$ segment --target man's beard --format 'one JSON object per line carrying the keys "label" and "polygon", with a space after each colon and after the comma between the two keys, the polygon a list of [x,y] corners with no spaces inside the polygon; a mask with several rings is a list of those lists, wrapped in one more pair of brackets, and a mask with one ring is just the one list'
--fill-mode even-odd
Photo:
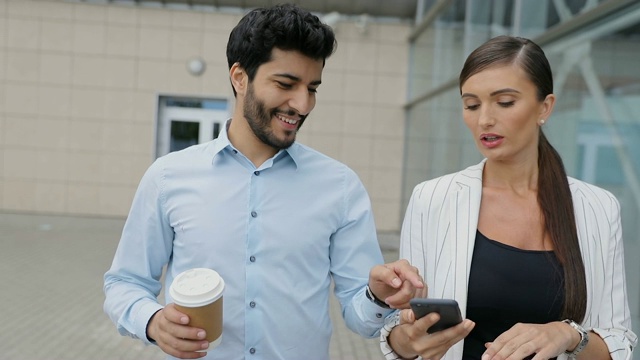
{"label": "man's beard", "polygon": [[[271,120],[275,115],[278,112],[292,116],[297,114],[293,110],[285,111],[281,111],[276,108],[270,111],[266,107],[263,101],[257,98],[253,89],[253,85],[249,83],[244,101],[244,105],[243,114],[253,132],[261,142],[278,150],[289,148],[295,140],[295,132],[292,137],[287,137],[283,139],[279,139],[274,133],[271,127]],[[298,126],[296,132],[302,125],[307,115],[300,115],[301,118],[298,122]]]}

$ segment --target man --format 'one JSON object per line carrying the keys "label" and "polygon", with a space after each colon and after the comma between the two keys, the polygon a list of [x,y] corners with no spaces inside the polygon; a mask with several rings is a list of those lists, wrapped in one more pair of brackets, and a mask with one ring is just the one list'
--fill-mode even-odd
{"label": "man", "polygon": [[[384,265],[378,244],[368,195],[355,173],[344,165],[296,142],[296,133],[314,106],[325,60],[334,51],[335,39],[332,30],[313,15],[295,6],[284,5],[265,9],[256,9],[245,16],[231,33],[227,49],[231,83],[236,97],[234,112],[217,140],[170,154],[157,160],[144,175],[135,197],[111,268],[105,275],[105,310],[116,324],[120,332],[157,345],[170,356],[181,358],[236,359],[328,359],[331,324],[328,312],[328,299],[332,278],[347,327],[364,336],[375,337],[391,310],[380,299],[395,307],[406,307],[408,300],[424,288],[417,271],[405,261]],[[207,349],[204,330],[189,326],[189,317],[176,310],[168,294],[164,308],[156,299],[162,288],[160,279],[166,264],[165,291],[179,272],[196,267],[215,269],[225,279],[223,332],[221,344],[207,353],[195,351]]]}

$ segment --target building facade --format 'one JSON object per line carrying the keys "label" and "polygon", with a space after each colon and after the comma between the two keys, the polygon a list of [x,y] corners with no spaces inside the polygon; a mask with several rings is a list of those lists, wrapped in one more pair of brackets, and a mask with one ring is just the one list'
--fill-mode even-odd
{"label": "building facade", "polygon": [[[412,187],[421,181],[452,172],[480,161],[480,156],[462,121],[457,76],[469,51],[495,35],[508,34],[531,38],[543,47],[553,65],[557,104],[544,132],[563,157],[568,174],[608,189],[620,199],[622,211],[630,302],[636,331],[640,326],[640,262],[634,261],[640,254],[640,74],[637,69],[640,52],[640,0],[416,0],[416,21],[362,16],[329,16],[338,38],[338,51],[327,61],[317,105],[299,135],[299,141],[341,161],[355,169],[370,193],[379,231],[398,232]],[[178,0],[172,6],[128,1],[0,0],[0,211],[52,214],[125,217],[140,177],[153,160],[167,152],[216,137],[234,102],[225,55],[227,35],[246,10],[185,6]]]}
{"label": "building facade", "polygon": [[[238,8],[216,9],[204,6],[166,5],[151,1],[138,5],[132,1],[0,0],[0,211],[125,217],[138,182],[145,170],[155,158],[169,151],[216,137],[221,122],[229,118],[234,99],[229,82],[225,51],[228,35],[245,11]],[[370,17],[333,16],[331,20],[337,36],[338,48],[326,65],[316,107],[299,133],[299,141],[343,162],[355,170],[369,191],[380,231],[397,231],[401,213],[401,182],[404,135],[403,109],[406,99],[410,22]]]}
{"label": "building facade", "polygon": [[579,1],[568,0],[546,1],[508,0],[481,1],[471,0],[422,1],[422,20],[413,30],[409,38],[411,45],[407,110],[402,204],[405,208],[414,185],[421,181],[459,170],[480,161],[481,157],[462,120],[462,108],[457,78],[466,56],[483,42],[497,35],[515,35],[529,38],[540,44],[550,61],[554,75],[554,92],[557,96],[554,113],[544,126],[545,135],[562,156],[568,174],[611,191],[620,200],[630,305],[636,333],[640,327],[640,263],[636,260],[640,255],[640,144],[640,76],[638,69],[640,50],[640,1],[593,0]]}

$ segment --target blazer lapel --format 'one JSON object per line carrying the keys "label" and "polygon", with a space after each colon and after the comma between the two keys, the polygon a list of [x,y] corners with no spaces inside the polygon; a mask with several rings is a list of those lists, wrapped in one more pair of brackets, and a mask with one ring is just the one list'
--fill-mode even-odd
{"label": "blazer lapel", "polygon": [[470,167],[462,171],[456,176],[455,181],[457,189],[452,195],[450,199],[451,217],[452,228],[455,232],[450,243],[452,247],[451,251],[455,254],[455,265],[456,281],[454,289],[456,298],[461,306],[462,316],[466,315],[467,290],[469,274],[475,241],[482,190],[482,172],[484,165],[484,161],[479,164]]}
{"label": "blazer lapel", "polygon": [[[457,189],[450,193],[450,222],[455,233],[451,238],[450,244],[455,262],[455,281],[453,298],[457,300],[460,307],[462,317],[466,319],[466,309],[468,290],[468,281],[476,234],[482,190],[482,173],[484,166],[484,160],[479,164],[472,166],[458,173],[453,181]],[[447,353],[445,359],[450,360],[463,358],[463,341],[459,341]]]}

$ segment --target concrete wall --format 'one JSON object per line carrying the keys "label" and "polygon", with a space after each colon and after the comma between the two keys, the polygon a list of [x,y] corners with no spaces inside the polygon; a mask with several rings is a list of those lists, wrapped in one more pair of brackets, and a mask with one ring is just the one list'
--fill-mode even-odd
{"label": "concrete wall", "polygon": [[[0,0],[0,211],[110,216],[125,217],[140,177],[154,159],[157,98],[159,94],[211,97],[233,99],[228,79],[225,50],[229,32],[241,17],[241,13],[224,13],[106,4],[75,3],[51,0]],[[406,99],[409,25],[397,22],[369,22],[365,28],[347,19],[337,24],[338,50],[327,62],[316,108],[300,133],[299,140],[351,166],[359,175],[370,193],[379,231],[398,231],[402,211],[400,203],[404,126],[403,105]],[[196,55],[207,62],[207,71],[200,77],[191,76],[186,69],[186,62]]]}

